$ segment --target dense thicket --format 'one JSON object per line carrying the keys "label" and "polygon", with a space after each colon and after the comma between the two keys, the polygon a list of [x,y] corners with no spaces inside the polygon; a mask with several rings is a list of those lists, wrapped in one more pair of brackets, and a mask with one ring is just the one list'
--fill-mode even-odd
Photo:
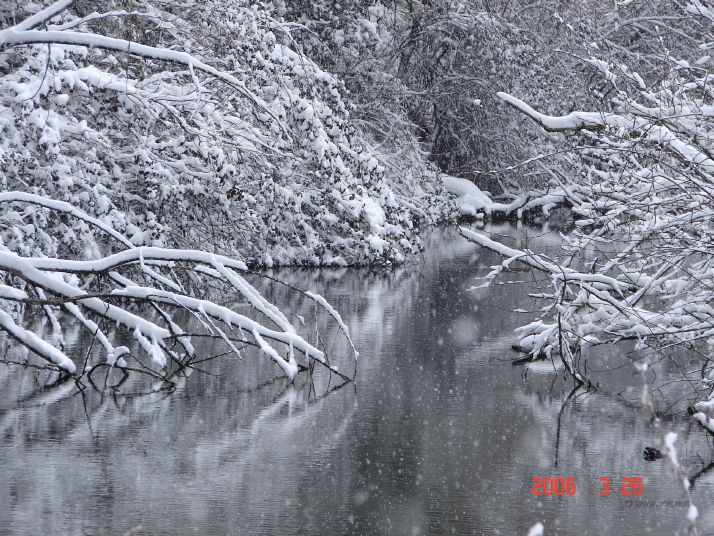
{"label": "dense thicket", "polygon": [[[710,61],[712,9],[702,0],[604,3],[548,0],[401,0],[229,2],[113,1],[97,14],[95,2],[62,0],[47,17],[32,16],[43,7],[13,0],[0,7],[0,245],[4,259],[5,329],[22,322],[24,305],[42,306],[56,332],[54,310],[84,291],[152,302],[160,294],[126,289],[143,285],[160,292],[201,292],[207,276],[238,289],[255,306],[266,307],[234,272],[247,265],[400,263],[419,250],[421,227],[452,216],[453,209],[438,179],[439,172],[470,178],[488,189],[513,194],[520,190],[558,188],[540,204],[529,193],[497,205],[476,189],[471,198],[502,213],[519,212],[525,202],[545,211],[564,201],[573,206],[581,229],[566,241],[566,257],[553,263],[579,276],[555,278],[547,319],[524,331],[535,355],[566,343],[566,348],[625,337],[654,337],[695,341],[709,339],[709,309],[691,304],[709,299],[711,137]],[[94,278],[95,264],[65,266],[63,291],[32,271],[61,271],[44,258],[78,259],[107,266],[107,254],[125,254],[120,276]],[[149,354],[177,335],[169,330],[138,338]],[[178,250],[199,250],[241,259],[230,266],[196,253],[182,258]],[[664,305],[658,310],[642,310],[642,297],[657,294]],[[267,316],[288,334],[290,324],[269,307]],[[589,258],[588,277],[570,259]],[[196,303],[180,299],[181,307],[200,309]],[[464,192],[464,182],[448,181]]]}
{"label": "dense thicket", "polygon": [[538,105],[552,106],[568,95],[568,106],[579,106],[591,100],[587,87],[587,72],[572,52],[594,34],[593,26],[611,9],[598,3],[527,2],[511,1],[495,2],[440,0],[422,1],[402,0],[366,1],[338,3],[325,0],[314,2],[285,2],[285,16],[308,29],[294,32],[297,39],[311,57],[343,78],[357,103],[357,117],[374,139],[391,147],[398,157],[423,151],[444,173],[468,178],[495,192],[545,184],[551,177],[538,166],[516,173],[484,174],[542,153],[563,148],[559,140],[543,136],[516,116],[505,113],[495,94],[503,90],[519,94]]}

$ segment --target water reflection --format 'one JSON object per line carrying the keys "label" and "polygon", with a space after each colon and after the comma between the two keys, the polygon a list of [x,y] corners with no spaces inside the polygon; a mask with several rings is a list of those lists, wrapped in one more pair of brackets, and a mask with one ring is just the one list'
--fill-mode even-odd
{"label": "water reflection", "polygon": [[[0,457],[0,533],[17,534],[407,534],[525,534],[536,521],[543,521],[547,534],[686,534],[686,508],[630,506],[618,487],[623,477],[644,477],[646,500],[683,500],[667,463],[642,460],[643,446],[656,445],[665,428],[678,431],[680,459],[692,476],[712,462],[705,436],[683,416],[666,416],[658,431],[640,408],[641,381],[630,365],[625,373],[601,374],[601,390],[593,394],[577,390],[547,362],[527,368],[511,366],[511,329],[534,317],[536,304],[524,294],[542,284],[523,271],[508,273],[491,289],[466,291],[499,260],[446,230],[433,233],[421,261],[388,273],[366,270],[283,270],[274,275],[322,293],[342,314],[361,353],[356,384],[329,392],[337,384],[320,374],[311,386],[304,375],[291,387],[267,361],[247,352],[242,362],[214,361],[182,380],[173,394],[142,392],[121,396],[87,391],[83,396],[68,384],[46,392],[37,391],[37,375],[31,370],[1,368]],[[533,477],[576,477],[578,490],[574,497],[534,497],[531,493]],[[700,529],[714,529],[714,520],[706,507],[714,496],[714,479],[705,471],[697,480],[693,496],[701,511]],[[503,228],[495,230],[535,249],[557,247],[558,235]],[[278,305],[308,319],[315,309],[266,282],[261,290]],[[320,336],[335,343],[334,355],[347,348],[325,325]],[[608,497],[598,495],[600,477],[611,477],[613,493]],[[617,352],[588,357],[593,363],[624,358]],[[81,349],[87,344],[78,333],[75,343]]]}

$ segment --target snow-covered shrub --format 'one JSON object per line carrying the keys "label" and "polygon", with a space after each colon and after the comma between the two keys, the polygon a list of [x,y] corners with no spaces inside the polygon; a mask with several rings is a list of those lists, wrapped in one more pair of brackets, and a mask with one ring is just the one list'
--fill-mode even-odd
{"label": "snow-covered shrub", "polygon": [[[196,247],[242,257],[250,264],[352,264],[400,262],[419,248],[418,226],[439,216],[440,207],[426,197],[432,189],[422,177],[398,177],[398,188],[392,188],[393,179],[350,121],[350,104],[341,82],[292,48],[290,26],[273,18],[267,8],[242,2],[209,1],[180,7],[150,2],[111,2],[103,5],[109,16],[94,13],[94,2],[77,2],[40,27],[23,35],[5,30],[0,40],[2,141],[0,181],[5,190],[21,190],[72,203],[103,219],[137,245]],[[30,215],[4,206],[8,218],[33,219],[32,225],[15,221],[1,237],[7,247],[25,253],[97,255],[102,247],[89,227],[61,221],[41,209]],[[32,5],[4,4],[0,16],[3,28],[29,15]],[[188,54],[202,62],[187,61]]]}
{"label": "snow-covered shrub", "polygon": [[439,168],[430,161],[429,149],[423,142],[422,133],[407,112],[406,103],[414,99],[409,89],[400,78],[394,49],[400,37],[396,32],[396,24],[403,19],[400,11],[393,11],[391,5],[371,0],[339,3],[318,0],[309,2],[294,2],[274,1],[277,11],[294,24],[293,37],[298,46],[312,59],[323,68],[344,80],[352,105],[350,119],[362,139],[366,140],[384,167],[391,186],[398,195],[430,220],[449,218],[454,214],[453,207],[446,200],[438,178]]}

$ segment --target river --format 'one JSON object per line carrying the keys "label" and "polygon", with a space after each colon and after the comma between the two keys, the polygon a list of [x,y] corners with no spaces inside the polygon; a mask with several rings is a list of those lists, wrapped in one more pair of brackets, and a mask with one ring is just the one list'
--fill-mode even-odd
{"label": "river", "polygon": [[[151,392],[128,383],[116,396],[88,389],[81,395],[72,383],[42,391],[35,371],[18,367],[0,367],[0,534],[31,535],[89,534],[312,535],[360,534],[391,535],[492,534],[525,535],[534,523],[543,522],[546,534],[687,534],[688,526],[682,491],[667,460],[645,461],[641,453],[646,446],[660,446],[665,431],[675,430],[682,473],[694,478],[693,501],[700,508],[699,533],[714,532],[714,471],[709,472],[712,450],[704,433],[690,423],[677,400],[655,388],[675,373],[664,363],[656,376],[642,377],[628,362],[623,349],[593,352],[588,358],[591,369],[603,369],[598,391],[573,391],[573,384],[548,361],[527,367],[511,365],[514,328],[534,318],[535,301],[526,295],[541,283],[528,272],[508,272],[489,289],[469,290],[498,258],[463,240],[453,229],[436,230],[425,240],[426,252],[417,262],[387,272],[365,269],[317,270],[285,269],[274,273],[293,284],[320,292],[342,313],[360,353],[356,381],[333,391],[339,382],[319,373],[311,385],[305,372],[290,386],[266,359],[247,353],[242,362],[230,357],[214,360],[181,381],[173,393]],[[558,234],[536,229],[500,227],[491,231],[539,251],[558,247]],[[575,478],[575,495],[533,496],[535,478]],[[262,289],[279,307],[301,313],[309,325],[311,308],[266,284]],[[643,384],[647,384],[661,418],[658,425],[642,407]],[[623,478],[643,478],[644,493],[639,497],[622,495]],[[78,331],[66,340],[80,357],[89,343]],[[333,343],[333,355],[347,354],[344,340]],[[600,496],[604,476],[610,479],[611,494]],[[321,335],[330,345],[335,335],[325,330]],[[351,369],[352,361],[343,357],[342,369]],[[209,356],[210,344],[199,348]]]}

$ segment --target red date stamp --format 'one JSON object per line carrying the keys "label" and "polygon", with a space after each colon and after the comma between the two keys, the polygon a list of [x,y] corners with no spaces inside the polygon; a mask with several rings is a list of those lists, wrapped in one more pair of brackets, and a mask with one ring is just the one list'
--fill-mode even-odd
{"label": "red date stamp", "polygon": [[560,477],[556,478],[547,477],[543,478],[539,477],[535,477],[533,480],[532,492],[534,496],[549,496],[554,495],[558,496],[569,495],[571,496],[577,494],[577,486],[576,479],[571,477],[566,479]]}
{"label": "red date stamp", "polygon": [[[577,492],[577,480],[572,477],[568,478],[536,477],[532,479],[532,494],[537,497],[544,496],[574,496]],[[641,497],[644,493],[645,489],[642,477],[624,477],[620,483],[620,494],[625,497]],[[612,490],[612,480],[608,477],[603,477],[598,480],[600,486],[599,495],[605,497],[610,495]]]}

